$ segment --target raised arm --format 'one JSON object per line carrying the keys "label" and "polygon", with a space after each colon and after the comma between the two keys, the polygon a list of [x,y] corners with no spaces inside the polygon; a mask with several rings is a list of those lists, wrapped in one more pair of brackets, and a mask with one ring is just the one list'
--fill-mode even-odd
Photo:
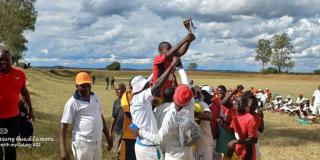
{"label": "raised arm", "polygon": [[235,89],[230,93],[222,100],[221,104],[226,106],[228,102],[234,94],[235,94],[243,90],[243,86],[241,85],[239,85],[235,88],[237,89]]}
{"label": "raised arm", "polygon": [[166,82],[171,72],[174,71],[175,68],[179,60],[179,57],[173,57],[173,60],[170,66],[166,70],[158,79],[156,83],[151,87],[151,91],[152,95],[157,95],[157,94],[160,90],[161,86]]}
{"label": "raised arm", "polygon": [[194,34],[192,33],[188,33],[176,46],[172,48],[167,52],[165,53],[166,57],[171,57],[176,55],[176,56],[180,57],[186,53],[187,49],[188,49],[190,44],[195,38]]}

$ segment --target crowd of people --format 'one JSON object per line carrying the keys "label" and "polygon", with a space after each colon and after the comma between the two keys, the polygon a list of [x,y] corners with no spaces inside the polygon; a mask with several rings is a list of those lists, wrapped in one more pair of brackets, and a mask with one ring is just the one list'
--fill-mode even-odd
{"label": "crowd of people", "polygon": [[294,101],[290,95],[287,95],[285,99],[280,95],[278,95],[274,96],[274,98],[270,103],[266,105],[266,109],[276,112],[286,113],[291,116],[295,116],[296,115],[301,119],[308,120],[312,122],[316,121],[317,115],[319,115],[319,111],[320,95],[319,93],[320,89],[320,85],[317,90],[314,91],[311,102],[308,98],[304,97],[303,94],[299,94],[295,102]]}
{"label": "crowd of people", "polygon": [[[108,130],[104,120],[102,108],[98,98],[91,90],[91,83],[90,76],[83,71],[76,76],[76,91],[66,104],[61,122],[60,145],[62,159],[68,159],[68,154],[66,148],[66,129],[69,124],[73,124],[72,146],[73,156],[77,159],[101,159],[101,137],[104,132],[108,145],[108,149],[114,148],[117,158],[122,160],[133,159],[141,160],[168,159],[195,160],[244,159],[257,159],[261,156],[258,146],[259,133],[264,131],[263,113],[258,106],[259,100],[251,90],[244,92],[244,88],[241,84],[228,91],[223,84],[214,89],[209,85],[198,86],[191,84],[181,62],[181,58],[187,51],[195,36],[190,32],[173,48],[169,42],[161,42],[158,47],[159,53],[154,59],[152,73],[148,78],[140,75],[131,78],[127,88],[123,83],[117,84],[114,89],[117,97],[113,104],[110,130]],[[181,84],[178,84],[175,74],[176,70],[180,74]]]}

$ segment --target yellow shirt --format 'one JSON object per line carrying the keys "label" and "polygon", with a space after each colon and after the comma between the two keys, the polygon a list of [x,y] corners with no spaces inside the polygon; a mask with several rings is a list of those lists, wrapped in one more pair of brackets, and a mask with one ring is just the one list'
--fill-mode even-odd
{"label": "yellow shirt", "polygon": [[130,130],[129,126],[132,122],[132,118],[131,120],[126,114],[126,112],[130,112],[130,103],[132,99],[133,96],[132,95],[131,91],[128,91],[124,93],[121,98],[121,103],[123,110],[124,114],[123,129],[123,134],[122,138],[125,139],[136,139],[136,136],[132,134],[131,129]]}

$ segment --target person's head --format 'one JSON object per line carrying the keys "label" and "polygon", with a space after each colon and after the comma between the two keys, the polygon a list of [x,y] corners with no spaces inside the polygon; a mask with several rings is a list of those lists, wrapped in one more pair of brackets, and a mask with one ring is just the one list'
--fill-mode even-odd
{"label": "person's head", "polygon": [[120,97],[124,94],[122,93],[125,93],[126,89],[126,87],[124,83],[119,83],[115,88],[115,90],[114,88],[117,97],[120,98],[122,98]]}
{"label": "person's head", "polygon": [[245,96],[237,96],[234,101],[234,105],[235,109],[239,112],[237,113],[243,114],[247,112],[249,112],[250,109],[248,105],[249,101],[249,98]]}
{"label": "person's head", "polygon": [[173,87],[169,87],[168,89],[167,87],[164,91],[164,102],[169,103],[169,102],[173,102],[173,97],[175,90]]}
{"label": "person's head", "polygon": [[183,107],[185,107],[192,98],[193,96],[192,90],[186,85],[182,84],[178,86],[175,90],[173,97],[173,102],[176,104],[174,105],[180,109]]}
{"label": "person's head", "polygon": [[8,70],[12,65],[12,58],[11,60],[12,55],[11,55],[10,51],[2,48],[0,48],[0,72],[4,72]]}
{"label": "person's head", "polygon": [[[169,42],[163,41],[159,43],[158,48],[160,54],[164,54],[169,51],[172,47],[172,46]],[[171,58],[173,57],[169,57],[167,58]]]}
{"label": "person's head", "polygon": [[207,85],[205,85],[201,87],[201,92],[204,97],[204,102],[205,102],[209,105],[211,104],[211,100],[213,96],[213,88]]}
{"label": "person's head", "polygon": [[225,86],[223,85],[219,85],[217,88],[217,93],[220,99],[223,99],[225,96],[227,91]]}
{"label": "person's head", "polygon": [[298,97],[301,98],[303,98],[303,94],[300,93]]}
{"label": "person's head", "polygon": [[148,88],[149,86],[149,82],[145,77],[141,76],[137,76],[133,78],[131,82],[132,88],[132,92],[133,94],[138,93]]}
{"label": "person's head", "polygon": [[77,90],[81,97],[86,97],[90,96],[91,90],[91,84],[92,82],[89,74],[85,72],[79,72],[76,76],[76,86]]}
{"label": "person's head", "polygon": [[256,112],[255,111],[258,107],[258,99],[253,94],[251,91],[246,91],[244,94],[244,96],[248,97],[250,100],[248,102],[248,106],[250,107],[250,111],[248,111],[252,114]]}
{"label": "person's head", "polygon": [[291,96],[289,95],[287,95],[288,102],[289,101],[291,100]]}
{"label": "person's head", "polygon": [[200,91],[200,86],[193,86],[191,89],[192,92],[194,96],[194,99],[201,100],[203,99],[202,95]]}

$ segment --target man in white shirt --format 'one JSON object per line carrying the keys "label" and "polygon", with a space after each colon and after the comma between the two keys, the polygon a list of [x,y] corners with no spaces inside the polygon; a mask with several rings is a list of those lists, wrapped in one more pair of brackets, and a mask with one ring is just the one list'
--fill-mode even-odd
{"label": "man in white shirt", "polygon": [[112,141],[107,128],[103,114],[103,110],[98,96],[91,92],[91,80],[89,74],[85,72],[79,72],[76,77],[76,90],[73,96],[66,102],[63,115],[61,120],[60,139],[60,147],[61,159],[70,159],[69,155],[66,148],[66,136],[69,124],[73,124],[72,135],[72,148],[74,159],[79,160],[101,160],[101,146],[102,132],[105,134],[108,145],[108,150],[112,149]]}
{"label": "man in white shirt", "polygon": [[[137,76],[132,79],[131,84],[133,88],[132,92],[133,94],[133,98],[131,102],[130,110],[132,117],[132,121],[137,127],[145,130],[152,133],[158,133],[158,127],[157,122],[152,109],[152,103],[153,97],[159,93],[161,87],[166,81],[169,77],[170,73],[174,71],[179,59],[178,57],[174,57],[170,65],[160,77],[159,77],[157,82],[151,87],[149,87],[149,81],[142,76]],[[135,147],[136,157],[137,160],[151,160],[158,159],[159,155],[158,144],[154,144],[154,143],[148,140],[138,137],[136,141]]]}
{"label": "man in white shirt", "polygon": [[313,104],[313,113],[314,115],[318,114],[319,116],[320,108],[320,85],[319,85],[317,90],[314,91],[311,104]]}
{"label": "man in white shirt", "polygon": [[165,142],[165,160],[193,160],[192,147],[184,146],[180,145],[179,132],[179,117],[187,117],[192,120],[191,112],[193,114],[194,110],[193,108],[194,104],[193,95],[191,90],[188,85],[183,84],[178,86],[175,91],[173,101],[169,107],[170,107],[163,120],[161,127],[157,133],[153,133],[142,128],[138,129],[136,133],[142,137],[149,140],[155,144],[160,144]]}

